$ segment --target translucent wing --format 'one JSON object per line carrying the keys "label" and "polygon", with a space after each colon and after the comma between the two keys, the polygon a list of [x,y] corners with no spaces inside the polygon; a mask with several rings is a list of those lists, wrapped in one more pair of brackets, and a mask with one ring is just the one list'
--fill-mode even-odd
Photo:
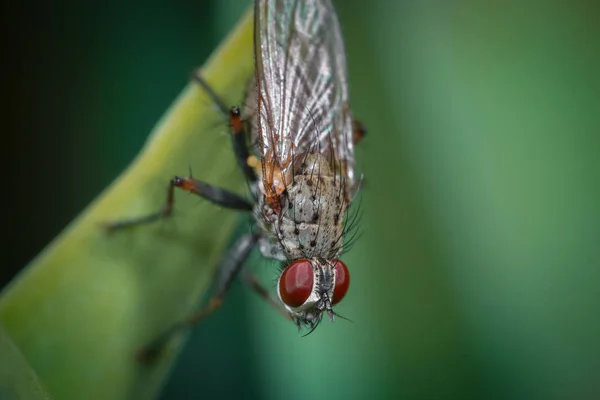
{"label": "translucent wing", "polygon": [[340,28],[334,8],[329,0],[256,0],[255,5],[255,52],[257,103],[256,126],[263,171],[263,182],[265,189],[275,195],[281,194],[292,176],[295,162],[310,153],[319,153],[327,157],[349,192],[354,184],[354,151],[352,139],[352,117],[349,111],[345,51]]}

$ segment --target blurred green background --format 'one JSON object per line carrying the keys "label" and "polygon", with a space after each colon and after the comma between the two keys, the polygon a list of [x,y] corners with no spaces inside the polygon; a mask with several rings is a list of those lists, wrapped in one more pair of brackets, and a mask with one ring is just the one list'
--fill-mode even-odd
{"label": "blurred green background", "polygon": [[[236,283],[222,310],[193,331],[161,398],[332,399],[392,398],[585,399],[600,398],[600,170],[599,6],[588,1],[534,3],[454,1],[423,2],[338,0],[336,4],[347,44],[352,107],[370,133],[356,154],[367,179],[361,198],[361,238],[344,258],[352,273],[351,290],[337,311],[354,322],[326,323],[306,338],[242,285]],[[5,77],[5,133],[15,140],[2,146],[8,206],[2,220],[12,236],[3,242],[3,283],[30,260],[130,162],[144,142],[146,135],[187,81],[190,70],[200,65],[236,22],[250,2],[239,0],[197,1],[93,4],[66,1],[15,4],[7,13],[9,48]],[[272,264],[255,255],[249,265],[270,283],[274,277]]]}

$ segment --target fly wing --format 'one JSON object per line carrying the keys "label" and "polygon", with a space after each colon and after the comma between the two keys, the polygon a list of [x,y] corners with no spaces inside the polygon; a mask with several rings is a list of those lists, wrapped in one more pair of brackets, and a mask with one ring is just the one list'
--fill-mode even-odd
{"label": "fly wing", "polygon": [[286,177],[293,176],[294,161],[311,153],[320,153],[327,158],[349,192],[354,183],[354,151],[352,139],[352,117],[349,109],[345,49],[338,20],[333,6],[329,0],[256,0],[255,5],[255,63],[257,103],[256,126],[263,171],[263,183],[266,190],[278,195],[286,188]]}

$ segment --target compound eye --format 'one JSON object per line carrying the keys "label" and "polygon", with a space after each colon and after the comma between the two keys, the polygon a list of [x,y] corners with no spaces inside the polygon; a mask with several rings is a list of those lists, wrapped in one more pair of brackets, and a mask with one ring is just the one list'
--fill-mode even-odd
{"label": "compound eye", "polygon": [[309,297],[312,292],[314,280],[312,265],[307,259],[302,259],[294,262],[284,270],[279,280],[279,294],[282,301],[288,306],[294,308],[301,306]]}
{"label": "compound eye", "polygon": [[350,277],[348,269],[346,265],[340,260],[337,259],[333,261],[335,270],[335,286],[333,292],[332,306],[339,303],[344,297],[349,287],[350,281]]}

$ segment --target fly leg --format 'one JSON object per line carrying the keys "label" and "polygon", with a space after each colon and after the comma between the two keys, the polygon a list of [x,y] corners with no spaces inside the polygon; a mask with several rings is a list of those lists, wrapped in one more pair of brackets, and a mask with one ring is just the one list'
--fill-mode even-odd
{"label": "fly leg", "polygon": [[174,202],[174,192],[176,187],[190,192],[200,196],[216,204],[232,209],[244,211],[252,211],[253,205],[245,199],[234,193],[229,191],[192,178],[174,177],[170,182],[167,193],[167,197],[165,202],[161,209],[151,214],[135,218],[114,221],[102,224],[108,232],[116,230],[152,222],[160,219],[169,217],[172,213]]}
{"label": "fly leg", "polygon": [[171,336],[181,330],[189,327],[200,322],[210,315],[219,308],[233,281],[239,274],[247,258],[256,244],[259,238],[259,234],[247,234],[238,239],[219,264],[218,271],[219,275],[214,293],[210,298],[208,304],[197,312],[176,323],[142,348],[138,350],[136,355],[139,361],[146,363],[152,361],[158,354],[161,349]]}
{"label": "fly leg", "polygon": [[225,115],[229,117],[232,133],[232,144],[238,165],[246,177],[251,182],[257,181],[257,175],[254,169],[248,165],[249,150],[248,147],[247,138],[239,107],[234,107],[228,108],[218,95],[202,77],[198,69],[192,76],[192,79],[200,85],[207,93],[211,99],[221,111]]}
{"label": "fly leg", "polygon": [[[353,132],[352,139],[354,145],[358,144],[367,135],[367,131],[363,123],[355,119],[353,122]],[[347,200],[349,204],[353,201],[355,196],[362,184],[364,186],[364,179],[362,174],[359,181],[355,182],[350,191],[353,194]]]}
{"label": "fly leg", "polygon": [[285,318],[291,321],[295,322],[293,316],[276,300],[270,295],[268,290],[259,282],[255,275],[249,271],[245,270],[242,272],[245,283],[252,288],[257,295],[258,295],[279,311]]}
{"label": "fly leg", "polygon": [[356,144],[358,143],[365,137],[367,132],[365,127],[363,123],[357,120],[353,120],[353,143]]}
{"label": "fly leg", "polygon": [[[105,223],[104,227],[109,231],[116,230],[159,220],[170,216],[172,212],[174,203],[174,188],[178,187],[203,197],[214,203],[232,209],[244,211],[251,211],[253,206],[250,202],[234,193],[192,178],[175,177],[170,182],[165,203],[161,209],[154,213],[141,217]],[[248,163],[249,152],[240,111],[238,107],[227,108],[224,103],[197,71],[193,76],[194,80],[202,86],[209,96],[224,114],[229,115],[232,132],[232,143],[237,162],[250,182],[254,182],[258,179],[255,170]]]}

